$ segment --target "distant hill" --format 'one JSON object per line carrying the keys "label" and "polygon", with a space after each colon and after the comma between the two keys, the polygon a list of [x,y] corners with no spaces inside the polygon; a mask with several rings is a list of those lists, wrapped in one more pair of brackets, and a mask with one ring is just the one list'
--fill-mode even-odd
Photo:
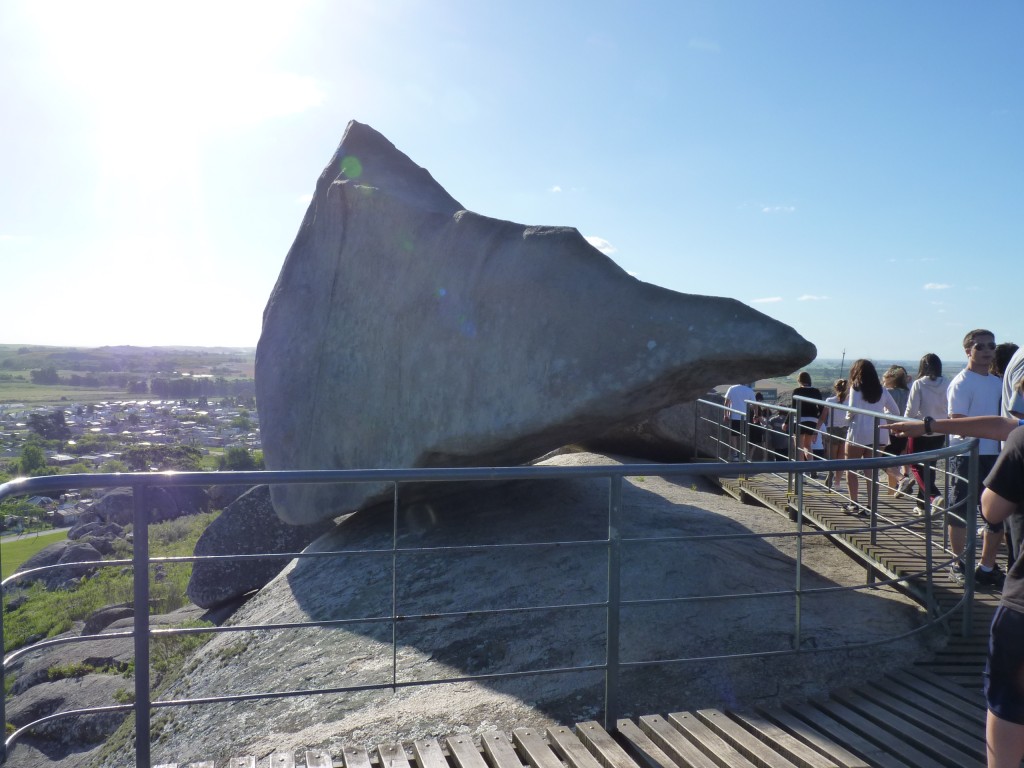
{"label": "distant hill", "polygon": [[252,377],[254,373],[255,348],[208,347],[181,346],[163,347],[108,346],[92,348],[7,344],[0,344],[0,371],[29,371],[52,367],[63,373],[120,373],[146,375],[185,373],[197,375],[206,374],[229,377]]}

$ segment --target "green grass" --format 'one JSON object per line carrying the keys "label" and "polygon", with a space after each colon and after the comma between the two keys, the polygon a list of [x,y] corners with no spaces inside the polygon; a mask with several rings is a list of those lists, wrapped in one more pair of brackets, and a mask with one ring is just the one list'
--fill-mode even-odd
{"label": "green grass", "polygon": [[2,578],[6,578],[15,572],[18,567],[36,553],[49,545],[66,539],[67,535],[66,531],[42,533],[29,537],[7,542],[0,543],[0,559],[2,559]]}
{"label": "green grass", "polygon": [[60,385],[37,385],[27,381],[0,381],[0,403],[22,403],[28,405],[45,405],[65,402],[82,403],[94,403],[115,400],[127,400],[142,396],[128,394],[123,388],[104,388],[98,389]]}
{"label": "green grass", "polygon": [[[130,569],[115,566],[98,569],[97,573],[74,588],[48,591],[41,584],[29,588],[29,599],[20,607],[6,614],[3,627],[5,652],[22,646],[33,636],[51,637],[69,629],[74,621],[86,619],[97,610],[108,605],[131,602],[133,598],[133,579]],[[189,516],[150,526],[150,550],[152,557],[191,555],[200,535],[219,513],[215,512]],[[186,589],[192,570],[191,563],[163,565],[165,576],[161,581],[150,579],[150,603],[154,613],[167,613],[187,604]],[[130,556],[130,545],[123,544],[115,549],[115,557]]]}

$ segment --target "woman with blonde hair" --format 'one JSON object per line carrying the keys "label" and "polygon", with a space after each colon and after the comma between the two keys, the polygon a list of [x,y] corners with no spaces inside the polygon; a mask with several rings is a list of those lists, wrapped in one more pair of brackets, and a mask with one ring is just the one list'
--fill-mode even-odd
{"label": "woman with blonde hair", "polygon": [[[858,358],[851,366],[848,379],[850,387],[847,404],[852,408],[897,416],[901,415],[897,405],[888,391],[884,389],[872,361]],[[859,459],[870,455],[874,444],[875,422],[878,421],[878,447],[888,444],[889,432],[885,426],[887,422],[870,415],[849,411],[846,415],[849,427],[846,455],[847,459]],[[847,476],[851,503],[845,506],[848,511],[859,513],[858,495],[860,475],[854,471],[848,471]]]}
{"label": "woman with blonde hair", "polygon": [[[908,375],[906,369],[899,365],[891,365],[882,376],[883,385],[896,403],[899,415],[904,413],[909,397]],[[890,492],[895,496],[900,485],[908,474],[908,469],[892,467],[885,470],[890,488]],[[907,451],[908,439],[902,436],[895,436],[890,433],[889,442],[883,449],[885,453],[893,455],[902,455]]]}

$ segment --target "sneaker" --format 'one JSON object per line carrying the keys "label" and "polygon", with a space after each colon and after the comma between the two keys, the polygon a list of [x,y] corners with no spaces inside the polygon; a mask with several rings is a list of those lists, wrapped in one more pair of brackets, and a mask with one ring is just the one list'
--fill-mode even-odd
{"label": "sneaker", "polygon": [[904,476],[899,482],[897,486],[897,490],[898,494],[906,495],[913,485],[914,481],[912,477],[908,476]]}
{"label": "sneaker", "polygon": [[944,511],[944,506],[945,500],[942,495],[937,495],[932,500],[932,508],[933,512],[939,512]]}
{"label": "sneaker", "polygon": [[926,510],[922,505],[918,504],[914,507],[913,512],[914,514],[920,516],[924,516]]}
{"label": "sneaker", "polygon": [[996,563],[990,571],[984,571],[980,565],[975,569],[975,585],[980,586],[993,587],[997,589],[1001,589],[1005,581],[1005,574]]}
{"label": "sneaker", "polygon": [[958,559],[950,566],[949,575],[952,580],[959,585],[964,585],[966,580],[964,563]]}

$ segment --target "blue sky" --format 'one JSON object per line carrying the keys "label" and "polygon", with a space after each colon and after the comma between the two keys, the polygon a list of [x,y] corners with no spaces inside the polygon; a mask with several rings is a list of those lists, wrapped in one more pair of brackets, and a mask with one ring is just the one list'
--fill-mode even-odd
{"label": "blue sky", "polygon": [[470,210],[519,223],[574,226],[637,278],[683,292],[732,296],[794,327],[818,346],[820,357],[917,358],[926,351],[959,360],[959,340],[970,327],[990,327],[1000,340],[1024,341],[1015,277],[1024,256],[1024,3],[731,1],[699,2],[480,2],[476,0],[313,0],[306,2],[8,2],[0,4],[0,169],[0,256],[4,277],[0,342],[62,345],[256,345],[264,307],[316,182],[351,118],[376,127]]}

